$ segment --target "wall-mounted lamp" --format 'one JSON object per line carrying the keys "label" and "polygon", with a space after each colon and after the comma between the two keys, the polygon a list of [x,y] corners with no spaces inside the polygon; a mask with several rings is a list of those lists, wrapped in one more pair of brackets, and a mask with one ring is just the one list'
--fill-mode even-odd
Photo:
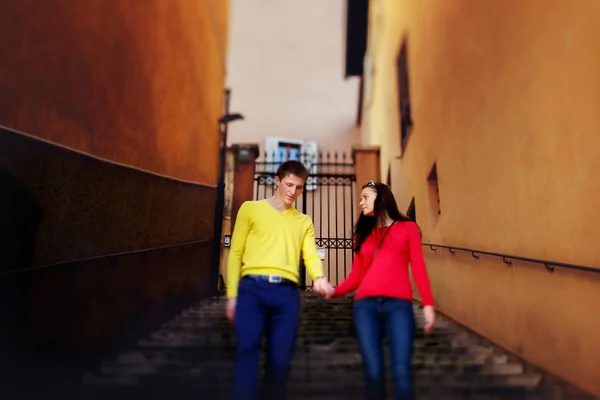
{"label": "wall-mounted lamp", "polygon": [[223,124],[227,124],[230,122],[232,122],[238,120],[243,120],[244,118],[244,116],[242,114],[238,113],[234,113],[232,114],[227,114],[221,117],[218,121],[219,123]]}

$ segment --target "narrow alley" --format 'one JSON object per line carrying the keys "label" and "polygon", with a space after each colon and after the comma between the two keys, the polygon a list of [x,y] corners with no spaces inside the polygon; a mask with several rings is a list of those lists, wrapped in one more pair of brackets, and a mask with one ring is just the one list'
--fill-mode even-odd
{"label": "narrow alley", "polygon": [[[356,400],[364,398],[361,356],[351,329],[352,297],[327,301],[311,292],[313,280],[340,285],[355,267],[357,219],[376,215],[376,186],[388,192],[388,202],[413,229],[408,250],[404,236],[395,236],[400,252],[387,251],[389,271],[397,272],[396,259],[413,274],[402,274],[402,295],[384,291],[382,296],[415,300],[417,323],[413,370],[418,400],[585,400],[600,399],[600,315],[593,307],[600,302],[600,178],[600,136],[597,132],[600,106],[600,0],[522,0],[513,2],[489,0],[0,0],[0,257],[0,400],[96,400],[229,399],[236,338],[224,312],[226,284],[235,289],[243,261],[232,234],[243,203],[268,199],[282,184],[275,171],[286,161],[301,162],[304,181],[294,184],[293,208],[303,215],[306,248],[289,251],[288,242],[254,245],[252,250],[284,249],[295,258],[310,250],[313,259],[256,261],[257,273],[281,263],[301,290],[303,308],[289,391],[291,399]],[[433,333],[424,334],[420,301],[439,313]],[[372,214],[365,211],[363,190],[371,190]],[[397,280],[377,273],[377,284],[393,286]]]}

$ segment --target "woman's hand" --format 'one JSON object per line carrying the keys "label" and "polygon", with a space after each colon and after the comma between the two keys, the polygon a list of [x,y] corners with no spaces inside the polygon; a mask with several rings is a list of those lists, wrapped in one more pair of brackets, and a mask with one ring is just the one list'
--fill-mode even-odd
{"label": "woman's hand", "polygon": [[424,331],[427,333],[431,332],[434,326],[435,322],[435,310],[433,306],[429,305],[423,307],[423,313],[426,324],[425,323]]}
{"label": "woman's hand", "polygon": [[335,290],[333,287],[334,286],[329,285],[329,286],[326,293],[325,294],[325,298],[327,299],[331,299],[333,297]]}

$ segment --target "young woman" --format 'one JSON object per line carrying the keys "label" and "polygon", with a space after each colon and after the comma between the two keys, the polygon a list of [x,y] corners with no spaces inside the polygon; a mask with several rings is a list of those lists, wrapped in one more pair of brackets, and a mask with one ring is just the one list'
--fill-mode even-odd
{"label": "young woman", "polygon": [[434,302],[422,252],[421,234],[418,225],[399,212],[394,196],[387,185],[371,181],[362,188],[360,204],[362,211],[355,227],[354,235],[355,255],[351,274],[334,290],[329,290],[328,297],[338,297],[357,290],[354,305],[354,323],[364,368],[367,399],[385,399],[385,379],[383,345],[383,337],[387,333],[396,399],[413,399],[412,379],[410,374],[415,323],[412,304],[412,293],[408,269],[409,262],[413,277],[422,298],[424,315],[426,322],[425,331],[429,332],[433,327],[435,321]]}

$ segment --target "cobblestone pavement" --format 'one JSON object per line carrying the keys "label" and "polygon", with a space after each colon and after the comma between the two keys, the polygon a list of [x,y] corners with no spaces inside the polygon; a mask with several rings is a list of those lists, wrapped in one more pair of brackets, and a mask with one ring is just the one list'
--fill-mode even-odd
{"label": "cobblestone pavement", "polygon": [[[234,339],[232,329],[224,317],[224,298],[202,301],[190,308],[111,362],[102,362],[96,371],[86,373],[75,397],[82,399],[227,399],[231,380]],[[576,400],[591,399],[557,379],[526,364],[446,318],[439,316],[436,330],[427,336],[422,331],[423,322],[419,306],[415,305],[417,324],[414,360],[414,378],[418,399],[563,399]],[[362,399],[363,379],[357,346],[348,329],[351,319],[351,299],[347,298],[326,301],[311,293],[306,293],[303,298],[300,330],[289,389],[290,399],[316,399],[345,400]]]}

